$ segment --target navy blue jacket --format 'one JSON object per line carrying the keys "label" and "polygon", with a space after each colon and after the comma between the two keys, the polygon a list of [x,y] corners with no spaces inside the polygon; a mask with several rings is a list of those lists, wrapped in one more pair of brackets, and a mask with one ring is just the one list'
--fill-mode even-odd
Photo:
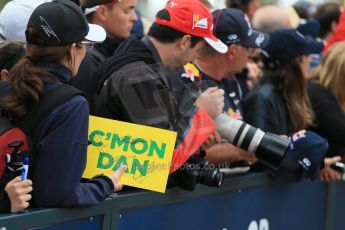
{"label": "navy blue jacket", "polygon": [[315,119],[310,129],[314,131],[322,136],[327,139],[329,143],[328,156],[334,156],[338,155],[345,156],[345,145],[344,141],[345,131],[345,115],[344,111],[340,106],[336,98],[332,92],[317,83],[310,82],[308,85],[308,93],[315,116]]}
{"label": "navy blue jacket", "polygon": [[[32,196],[33,194],[32,204],[39,207],[62,206],[85,206],[99,203],[109,196],[115,190],[112,181],[107,177],[103,176],[92,179],[85,183],[80,183],[81,177],[86,165],[86,157],[88,141],[88,128],[89,108],[87,100],[82,95],[76,95],[55,109],[48,115],[42,121],[30,134],[35,151],[34,156],[35,158],[32,172],[33,188]],[[52,89],[71,80],[71,74],[70,70],[61,65],[44,63],[39,63],[40,66],[49,68],[51,73],[57,77],[57,80],[45,84],[44,91]]]}

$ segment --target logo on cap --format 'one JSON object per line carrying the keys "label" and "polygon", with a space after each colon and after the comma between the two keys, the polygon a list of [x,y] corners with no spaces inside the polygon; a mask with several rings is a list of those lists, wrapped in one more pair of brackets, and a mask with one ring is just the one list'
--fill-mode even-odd
{"label": "logo on cap", "polygon": [[40,18],[40,20],[46,25],[41,25],[41,27],[45,33],[50,39],[51,35],[54,36],[60,43],[60,40],[55,32],[51,27],[44,19],[41,15]]}
{"label": "logo on cap", "polygon": [[196,14],[194,14],[193,17],[193,29],[196,28],[198,28],[207,29],[208,25],[208,23],[207,18],[204,18],[200,19],[200,16]]}
{"label": "logo on cap", "polygon": [[263,42],[264,42],[265,38],[263,34],[261,32],[259,35],[255,40],[255,43],[259,48]]}
{"label": "logo on cap", "polygon": [[173,8],[175,6],[177,6],[177,3],[173,2],[171,2],[170,7]]}
{"label": "logo on cap", "polygon": [[303,164],[307,167],[310,167],[311,165],[311,163],[309,159],[307,158],[303,158],[302,160]]}
{"label": "logo on cap", "polygon": [[247,24],[248,28],[248,34],[247,32],[248,36],[251,36],[253,32],[253,30],[250,23],[249,19],[246,14],[245,16],[244,14],[244,18]]}
{"label": "logo on cap", "polygon": [[292,135],[292,139],[294,142],[301,138],[305,138],[306,137],[305,132],[307,131],[304,130],[302,130]]}
{"label": "logo on cap", "polygon": [[228,36],[228,41],[230,42],[234,42],[238,40],[238,35],[236,34],[232,34]]}

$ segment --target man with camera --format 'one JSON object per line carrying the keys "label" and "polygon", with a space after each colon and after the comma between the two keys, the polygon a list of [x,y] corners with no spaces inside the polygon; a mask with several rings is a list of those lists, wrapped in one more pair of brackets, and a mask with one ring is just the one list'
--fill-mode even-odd
{"label": "man with camera", "polygon": [[[181,78],[185,84],[184,86],[191,91],[201,92],[207,88],[217,86],[224,90],[225,102],[224,111],[228,116],[222,114],[215,119],[219,133],[228,142],[217,144],[207,148],[205,157],[209,162],[220,165],[240,160],[253,161],[259,159],[273,175],[281,179],[290,180],[297,180],[305,176],[313,179],[317,176],[320,169],[326,165],[330,165],[335,163],[338,159],[323,159],[328,146],[327,141],[316,134],[309,131],[300,131],[291,136],[288,140],[273,134],[266,133],[247,124],[241,121],[242,117],[239,96],[239,87],[233,74],[241,71],[245,66],[249,57],[256,49],[263,48],[269,43],[268,35],[252,29],[248,20],[242,12],[234,9],[224,9],[213,12],[214,22],[214,31],[216,36],[224,43],[228,45],[228,52],[224,54],[219,54],[212,51],[209,47],[205,46],[200,52],[193,64],[185,65],[184,70],[181,74]],[[179,81],[174,81],[175,88],[181,88]]]}
{"label": "man with camera", "polygon": [[[255,50],[265,46],[268,42],[268,37],[266,34],[253,30],[247,17],[242,11],[235,9],[222,9],[213,12],[214,24],[214,33],[220,40],[228,46],[228,51],[223,54],[215,52],[208,46],[203,47],[200,51],[198,56],[194,62],[184,66],[184,70],[180,72],[183,81],[187,88],[192,88],[200,92],[210,87],[218,87],[224,90],[225,104],[223,111],[229,116],[235,119],[242,119],[239,91],[240,88],[234,74],[242,71],[248,62],[248,58]],[[206,148],[206,158],[210,163],[219,164],[230,163],[241,160],[250,161],[255,161],[255,156],[243,150],[228,142],[223,142]],[[180,83],[173,79],[174,85]],[[214,138],[219,138],[217,133]]]}

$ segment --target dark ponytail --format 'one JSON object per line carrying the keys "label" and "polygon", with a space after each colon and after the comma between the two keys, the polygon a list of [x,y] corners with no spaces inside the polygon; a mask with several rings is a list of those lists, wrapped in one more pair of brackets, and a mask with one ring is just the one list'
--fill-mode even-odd
{"label": "dark ponytail", "polygon": [[3,99],[3,104],[5,108],[15,116],[20,117],[24,115],[39,103],[39,102],[45,82],[51,81],[55,78],[47,69],[35,66],[33,62],[42,61],[56,63],[58,63],[67,55],[71,45],[63,46],[41,46],[29,44],[27,46],[27,57],[24,58],[15,65],[10,72],[9,81],[11,88],[11,93]]}

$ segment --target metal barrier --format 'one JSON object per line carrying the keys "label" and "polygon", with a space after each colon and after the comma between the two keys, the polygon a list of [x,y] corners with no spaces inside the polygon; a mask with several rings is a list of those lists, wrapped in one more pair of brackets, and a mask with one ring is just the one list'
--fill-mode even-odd
{"label": "metal barrier", "polygon": [[181,229],[258,230],[275,230],[296,229],[331,230],[344,229],[345,223],[343,216],[345,209],[345,201],[342,197],[345,191],[345,183],[327,184],[316,181],[302,181],[298,183],[285,183],[272,180],[266,173],[250,173],[245,175],[226,178],[221,188],[212,188],[201,185],[193,192],[188,191],[177,188],[169,188],[165,194],[156,193],[147,191],[134,191],[121,194],[114,194],[100,205],[90,207],[76,208],[32,209],[19,214],[0,215],[0,229],[26,229],[30,228],[49,229],[148,229],[152,230],[173,229]]}

